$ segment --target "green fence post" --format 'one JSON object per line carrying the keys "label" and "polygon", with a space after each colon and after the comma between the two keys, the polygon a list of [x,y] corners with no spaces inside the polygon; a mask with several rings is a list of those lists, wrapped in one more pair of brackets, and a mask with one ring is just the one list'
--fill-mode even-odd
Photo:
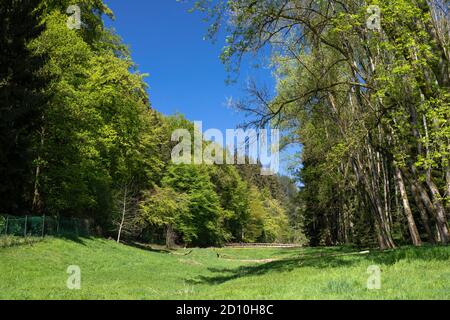
{"label": "green fence post", "polygon": [[42,238],[44,238],[45,232],[45,214],[43,215],[42,226]]}
{"label": "green fence post", "polygon": [[7,215],[6,219],[5,232],[5,237],[7,235],[7,231],[8,227],[9,218]]}
{"label": "green fence post", "polygon": [[27,216],[25,216],[25,222],[24,233],[24,237],[28,236],[27,235]]}

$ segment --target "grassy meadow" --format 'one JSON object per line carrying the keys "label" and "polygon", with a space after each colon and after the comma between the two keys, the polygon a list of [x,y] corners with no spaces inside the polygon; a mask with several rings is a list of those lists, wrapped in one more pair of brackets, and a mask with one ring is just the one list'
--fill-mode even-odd
{"label": "grassy meadow", "polygon": [[[407,247],[385,252],[375,251],[359,255],[357,250],[348,248],[260,248],[182,249],[173,251],[147,246],[129,246],[102,239],[64,239],[48,238],[39,242],[32,241],[12,247],[0,248],[0,299],[241,299],[450,299],[450,247],[427,247],[417,248]],[[69,290],[65,284],[69,276],[67,269],[72,264],[81,268],[81,290]],[[367,290],[368,268],[372,264],[381,268],[381,290]]]}

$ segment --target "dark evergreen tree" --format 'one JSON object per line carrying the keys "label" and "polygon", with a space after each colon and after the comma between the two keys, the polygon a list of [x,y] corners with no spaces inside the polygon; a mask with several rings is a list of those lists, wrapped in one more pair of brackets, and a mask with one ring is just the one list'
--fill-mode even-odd
{"label": "dark evergreen tree", "polygon": [[0,190],[0,212],[11,214],[18,214],[30,210],[32,195],[32,163],[33,159],[32,146],[32,137],[34,132],[39,129],[46,98],[44,92],[47,82],[43,75],[42,70],[45,63],[45,56],[34,55],[28,47],[29,42],[38,37],[44,29],[44,25],[40,24],[38,8],[41,1],[37,0],[3,0],[0,9],[0,175],[1,179]]}

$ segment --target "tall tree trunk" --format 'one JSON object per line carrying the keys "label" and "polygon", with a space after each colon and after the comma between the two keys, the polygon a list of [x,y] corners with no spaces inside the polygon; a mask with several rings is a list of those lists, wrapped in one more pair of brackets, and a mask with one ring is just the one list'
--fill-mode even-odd
{"label": "tall tree trunk", "polygon": [[408,224],[408,228],[410,233],[413,245],[417,246],[421,246],[422,244],[420,237],[413,215],[408,198],[407,192],[405,186],[402,174],[399,168],[395,166],[396,181],[398,185],[403,205],[404,210],[407,220]]}
{"label": "tall tree trunk", "polygon": [[425,205],[420,196],[419,192],[415,183],[411,183],[411,192],[413,195],[416,204],[419,210],[420,216],[426,232],[430,243],[434,244],[437,242],[436,241],[431,225]]}
{"label": "tall tree trunk", "polygon": [[44,145],[44,141],[45,129],[44,127],[41,128],[40,139],[40,144],[38,152],[37,161],[35,172],[34,186],[32,206],[32,211],[34,214],[41,215],[43,210],[42,205],[42,200],[40,190],[40,180],[42,160],[42,154]]}
{"label": "tall tree trunk", "polygon": [[[445,209],[441,199],[442,199],[441,195],[438,188],[435,184],[432,178],[432,169],[428,168],[426,171],[426,183],[433,197],[433,203],[436,210],[436,222],[438,229],[441,243],[447,244],[450,239],[447,219]],[[426,144],[426,151],[427,159],[430,159],[429,138],[428,127],[427,120],[425,115],[423,115],[423,121],[427,143]],[[422,100],[424,99],[422,94]]]}
{"label": "tall tree trunk", "polygon": [[169,249],[173,248],[173,230],[173,226],[169,224],[166,228],[166,247]]}
{"label": "tall tree trunk", "polygon": [[395,248],[395,244],[392,238],[386,215],[379,190],[375,186],[365,171],[361,160],[357,157],[354,162],[354,169],[357,176],[357,179],[361,181],[364,186],[370,202],[369,206],[374,215],[377,234],[377,238],[379,243],[380,249],[391,249]]}
{"label": "tall tree trunk", "polygon": [[432,180],[431,169],[428,169],[426,175],[426,182],[433,196],[433,202],[436,209],[436,221],[440,235],[441,240],[443,244],[448,244],[450,239],[447,218],[444,206],[442,202],[442,197],[440,193],[438,188]]}
{"label": "tall tree trunk", "polygon": [[119,228],[117,239],[117,243],[121,242],[120,241],[121,235],[123,229],[127,207],[126,208],[127,200],[127,187],[125,184],[123,198],[122,215],[121,222]]}
{"label": "tall tree trunk", "polygon": [[[446,175],[447,193],[447,212],[448,218],[450,221],[450,166],[447,166],[446,171]],[[450,143],[449,141],[449,145],[450,147]]]}
{"label": "tall tree trunk", "polygon": [[437,210],[431,199],[428,194],[424,187],[418,182],[414,182],[414,184],[418,191],[423,204],[424,204],[427,210],[434,218],[436,226],[436,230],[438,231],[435,235],[435,239],[439,241],[440,243],[441,239],[441,233],[440,229],[438,225],[437,216]]}

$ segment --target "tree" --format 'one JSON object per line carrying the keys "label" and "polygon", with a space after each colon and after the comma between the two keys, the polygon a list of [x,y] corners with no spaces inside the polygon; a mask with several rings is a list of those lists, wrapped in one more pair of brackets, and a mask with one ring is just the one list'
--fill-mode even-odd
{"label": "tree", "polygon": [[[316,242],[336,243],[359,235],[362,230],[372,230],[381,249],[396,247],[394,239],[404,241],[403,229],[409,230],[413,245],[421,245],[417,216],[425,226],[430,215],[435,223],[441,243],[449,243],[449,234],[445,201],[450,179],[448,162],[449,138],[449,45],[448,1],[376,1],[382,12],[381,30],[375,31],[367,27],[368,5],[357,1],[264,1],[238,0],[210,5],[207,1],[198,1],[196,7],[208,13],[213,20],[209,35],[214,35],[220,26],[225,25],[229,35],[221,57],[228,67],[238,66],[244,55],[271,45],[273,66],[277,72],[277,95],[269,98],[261,89],[250,87],[253,99],[235,104],[241,110],[256,115],[248,124],[264,127],[268,124],[279,126],[292,134],[288,139],[304,144],[303,157],[306,165],[299,170],[318,179],[303,180],[306,199],[319,208],[307,220],[306,227],[311,226]],[[361,216],[366,219],[366,226],[356,228],[356,224],[361,225]],[[416,209],[411,206],[412,198],[416,199]],[[318,187],[325,192],[314,195]],[[411,195],[413,185],[417,196]]]}
{"label": "tree", "polygon": [[163,188],[155,187],[154,191],[148,192],[144,192],[143,199],[139,205],[140,216],[143,221],[152,225],[163,226],[166,231],[166,245],[168,248],[172,248],[174,244],[174,232],[176,231],[182,233],[185,237],[187,241],[192,235],[191,227],[185,221],[190,221],[191,217],[189,210],[189,200],[187,194],[178,193],[171,188],[165,187]]}
{"label": "tree", "polygon": [[39,130],[43,115],[43,111],[48,97],[44,92],[47,86],[48,76],[42,71],[47,58],[45,54],[36,54],[28,47],[32,41],[40,36],[45,29],[45,25],[40,23],[38,6],[40,1],[34,0],[7,0],[2,2],[0,9],[0,144],[0,174],[2,181],[0,188],[0,211],[14,214],[30,212],[32,203],[32,183],[28,177],[32,174],[33,160],[33,134]]}
{"label": "tree", "polygon": [[33,47],[37,53],[45,53],[51,58],[45,68],[52,76],[52,97],[45,112],[40,132],[37,136],[38,156],[35,179],[37,188],[43,207],[48,213],[93,218],[98,223],[109,229],[115,193],[132,180],[140,191],[150,188],[159,180],[164,166],[164,155],[161,151],[166,132],[160,116],[150,108],[143,76],[135,71],[135,66],[120,44],[110,41],[116,37],[107,30],[96,30],[104,36],[90,44],[83,37],[83,33],[66,28],[66,16],[54,9],[45,18],[48,28],[39,38],[34,41]]}
{"label": "tree", "polygon": [[117,230],[117,243],[121,243],[120,242],[124,235],[131,238],[135,238],[139,230],[139,218],[137,204],[138,206],[138,200],[136,194],[136,186],[131,182],[123,185],[120,191],[116,193],[116,202],[114,208],[115,213],[112,217],[114,227],[113,230]]}
{"label": "tree", "polygon": [[226,231],[223,226],[224,219],[230,214],[221,207],[219,198],[215,190],[209,174],[207,166],[191,165],[182,165],[173,165],[169,166],[165,176],[162,180],[162,186],[173,188],[176,192],[188,194],[189,202],[188,206],[191,218],[189,222],[193,230],[192,237],[185,239],[188,242],[201,246],[221,244],[225,240],[229,239],[229,235]]}
{"label": "tree", "polygon": [[244,229],[251,223],[250,219],[249,204],[250,199],[249,192],[249,187],[247,183],[243,181],[236,168],[230,165],[215,166],[211,173],[211,178],[214,183],[216,192],[220,198],[221,207],[230,213],[224,221],[225,227],[231,234],[234,240],[240,242],[244,240]]}

